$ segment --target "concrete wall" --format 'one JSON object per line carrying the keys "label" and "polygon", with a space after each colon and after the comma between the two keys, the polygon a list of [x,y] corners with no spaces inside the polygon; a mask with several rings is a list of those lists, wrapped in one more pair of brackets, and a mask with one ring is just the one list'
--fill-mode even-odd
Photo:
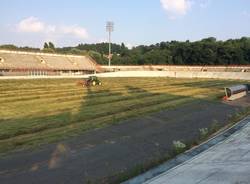
{"label": "concrete wall", "polygon": [[175,71],[177,72],[169,71],[120,71],[118,72],[112,72],[108,73],[98,74],[98,76],[103,77],[165,77],[184,78],[202,78],[221,79],[229,79],[246,80],[250,80],[250,73],[246,72],[193,72]]}
{"label": "concrete wall", "polygon": [[228,66],[198,66],[178,65],[143,65],[141,66],[101,66],[104,71],[113,71],[111,72],[118,71],[193,71],[200,72],[204,71],[211,72],[250,72],[250,65]]}
{"label": "concrete wall", "polygon": [[[224,79],[243,80],[249,80],[250,82],[250,73],[244,72],[185,72],[179,71],[181,72],[163,71],[120,71],[118,72],[112,72],[96,74],[96,76],[101,77],[163,77],[184,78],[203,78],[220,79]],[[91,75],[80,75],[78,76],[32,76],[14,77],[0,76],[0,79],[28,79],[49,78],[86,78]]]}

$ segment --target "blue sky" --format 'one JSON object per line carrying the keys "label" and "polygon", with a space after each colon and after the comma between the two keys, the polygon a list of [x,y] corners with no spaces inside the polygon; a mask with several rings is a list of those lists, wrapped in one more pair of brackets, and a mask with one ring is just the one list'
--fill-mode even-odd
{"label": "blue sky", "polygon": [[45,41],[52,41],[58,46],[73,46],[82,43],[93,43],[107,41],[107,34],[105,28],[106,21],[111,20],[115,22],[115,31],[113,34],[113,42],[119,43],[123,42],[129,46],[143,44],[151,44],[163,41],[180,40],[180,41],[189,40],[193,41],[212,36],[218,39],[223,40],[231,38],[239,38],[243,36],[250,36],[250,0],[70,0],[1,0],[0,23],[0,44],[6,44],[10,43],[22,46],[30,46],[41,47]]}

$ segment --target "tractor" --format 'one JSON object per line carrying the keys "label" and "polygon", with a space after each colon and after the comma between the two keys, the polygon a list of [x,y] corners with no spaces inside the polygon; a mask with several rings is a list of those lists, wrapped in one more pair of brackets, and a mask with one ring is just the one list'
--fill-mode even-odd
{"label": "tractor", "polygon": [[98,86],[102,85],[101,81],[95,76],[90,76],[89,78],[84,80],[83,82],[83,86],[93,86],[100,85]]}

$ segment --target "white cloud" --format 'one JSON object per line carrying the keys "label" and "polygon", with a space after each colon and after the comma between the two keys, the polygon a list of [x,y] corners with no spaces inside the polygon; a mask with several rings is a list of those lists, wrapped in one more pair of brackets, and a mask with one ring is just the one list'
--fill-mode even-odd
{"label": "white cloud", "polygon": [[190,0],[160,0],[161,4],[164,9],[168,13],[169,17],[169,18],[173,19],[177,17],[178,16],[180,16],[185,15],[190,8],[192,3],[191,2]]}
{"label": "white cloud", "polygon": [[47,25],[45,31],[47,33],[56,33],[57,29],[57,27],[53,25]]}
{"label": "white cloud", "polygon": [[17,27],[18,31],[23,32],[43,32],[45,30],[45,26],[43,22],[39,21],[38,18],[34,17],[29,17],[27,18],[22,20],[18,23]]}
{"label": "white cloud", "polygon": [[67,36],[72,36],[76,38],[85,39],[89,38],[87,30],[85,28],[75,25],[52,25],[46,24],[46,23],[39,20],[38,18],[34,17],[29,17],[22,20],[16,25],[18,32],[29,33],[39,33],[40,35],[44,35],[47,37],[52,38],[60,36],[60,37]]}
{"label": "white cloud", "polygon": [[62,32],[65,34],[71,34],[77,37],[84,39],[88,38],[88,34],[85,28],[83,28],[79,26],[65,26],[61,28]]}

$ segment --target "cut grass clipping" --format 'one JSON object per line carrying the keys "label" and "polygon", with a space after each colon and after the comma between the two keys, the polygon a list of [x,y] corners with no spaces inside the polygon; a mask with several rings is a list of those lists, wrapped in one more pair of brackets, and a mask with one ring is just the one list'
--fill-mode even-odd
{"label": "cut grass clipping", "polygon": [[230,81],[199,79],[181,79],[159,78],[113,78],[111,79],[101,79],[103,85],[89,88],[83,88],[77,85],[77,80],[70,79],[50,80],[1,80],[0,87],[0,153],[6,153],[6,152],[58,141],[68,137],[78,135],[87,130],[104,127],[132,117],[139,116],[165,109],[174,108],[197,100],[201,100],[217,101],[223,94],[223,87],[240,82]]}

